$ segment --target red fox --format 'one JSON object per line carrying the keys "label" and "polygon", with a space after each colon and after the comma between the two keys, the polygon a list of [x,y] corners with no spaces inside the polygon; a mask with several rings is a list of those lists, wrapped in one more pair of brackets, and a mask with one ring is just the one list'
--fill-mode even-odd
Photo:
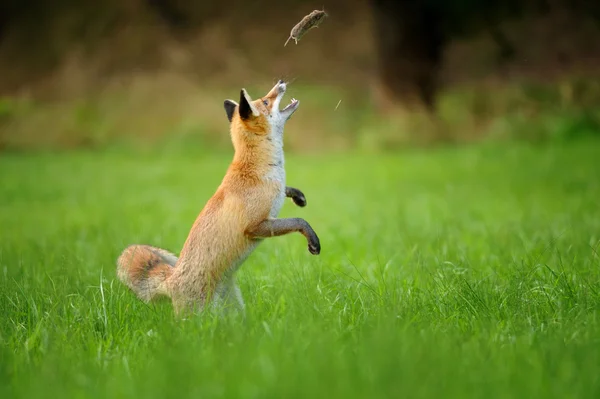
{"label": "red fox", "polygon": [[130,245],[122,252],[117,261],[117,277],[143,301],[148,302],[160,297],[170,297],[176,314],[203,309],[207,305],[232,305],[244,313],[244,304],[239,288],[234,279],[234,273],[263,239],[295,232],[303,234],[308,242],[308,251],[317,256],[321,250],[320,240],[308,222],[300,218],[277,218],[286,197],[302,208],[306,205],[305,195],[298,189],[287,186],[284,165],[283,136],[284,125],[299,107],[299,101],[294,99],[280,111],[280,103],[286,91],[286,83],[281,80],[263,97],[253,101],[245,89],[241,89],[239,104],[229,99],[224,101],[225,112],[230,123],[230,133],[234,149],[234,156],[220,185],[197,217],[178,257],[168,251],[147,245]]}

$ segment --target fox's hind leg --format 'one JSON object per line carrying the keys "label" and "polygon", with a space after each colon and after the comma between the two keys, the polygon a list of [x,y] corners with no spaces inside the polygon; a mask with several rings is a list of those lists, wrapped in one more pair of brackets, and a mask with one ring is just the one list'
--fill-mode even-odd
{"label": "fox's hind leg", "polygon": [[122,252],[117,261],[117,275],[120,281],[127,285],[143,302],[148,302],[160,296],[170,296],[166,282],[173,272],[173,268],[178,260],[177,256],[165,250],[147,245],[130,245]]}
{"label": "fox's hind leg", "polygon": [[234,281],[232,284],[230,294],[232,300],[237,308],[241,313],[243,315],[245,315],[245,304],[242,295],[241,291],[237,283]]}
{"label": "fox's hind leg", "polygon": [[226,311],[235,310],[239,311],[243,316],[245,313],[245,306],[240,289],[235,280],[234,276],[227,278],[218,285],[215,291],[215,295],[212,302],[212,306],[214,309],[221,308]]}

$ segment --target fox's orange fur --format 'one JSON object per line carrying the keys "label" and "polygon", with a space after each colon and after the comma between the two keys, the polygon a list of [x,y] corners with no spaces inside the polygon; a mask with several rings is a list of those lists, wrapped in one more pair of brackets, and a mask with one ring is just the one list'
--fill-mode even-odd
{"label": "fox's orange fur", "polygon": [[240,104],[228,99],[224,105],[230,124],[230,132],[234,149],[234,157],[221,184],[197,217],[178,257],[164,250],[146,245],[133,245],[126,248],[117,260],[117,272],[119,279],[135,292],[140,299],[148,301],[160,296],[171,297],[176,312],[203,308],[209,301],[214,304],[234,304],[243,310],[244,306],[239,289],[234,280],[234,274],[241,264],[264,238],[299,231],[307,237],[310,253],[317,254],[321,251],[318,238],[308,223],[301,219],[276,219],[286,196],[300,206],[305,206],[304,195],[299,190],[286,186],[283,151],[283,128],[285,123],[297,109],[299,102],[295,100],[280,112],[279,105],[287,86],[281,80],[263,98],[252,101],[245,90],[240,91]]}

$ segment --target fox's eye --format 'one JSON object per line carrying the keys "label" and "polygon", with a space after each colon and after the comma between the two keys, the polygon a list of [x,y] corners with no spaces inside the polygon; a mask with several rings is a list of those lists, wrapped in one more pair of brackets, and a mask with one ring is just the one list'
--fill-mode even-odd
{"label": "fox's eye", "polygon": [[269,102],[267,101],[269,100],[263,100],[263,104],[266,106],[267,106]]}

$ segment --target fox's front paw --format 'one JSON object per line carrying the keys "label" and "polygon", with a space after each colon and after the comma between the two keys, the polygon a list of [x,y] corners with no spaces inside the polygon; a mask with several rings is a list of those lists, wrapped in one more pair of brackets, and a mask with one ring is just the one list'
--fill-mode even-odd
{"label": "fox's front paw", "polygon": [[301,207],[305,207],[307,203],[305,196],[301,193],[298,194],[292,197],[293,202],[298,206]]}
{"label": "fox's front paw", "polygon": [[293,202],[298,206],[302,207],[306,206],[306,200],[305,196],[302,191],[296,188],[292,187],[286,186],[285,191],[286,196],[292,199]]}
{"label": "fox's front paw", "polygon": [[318,238],[318,237],[315,236],[314,238],[310,240],[308,245],[308,249],[311,254],[316,255],[320,254],[321,248],[320,242]]}

